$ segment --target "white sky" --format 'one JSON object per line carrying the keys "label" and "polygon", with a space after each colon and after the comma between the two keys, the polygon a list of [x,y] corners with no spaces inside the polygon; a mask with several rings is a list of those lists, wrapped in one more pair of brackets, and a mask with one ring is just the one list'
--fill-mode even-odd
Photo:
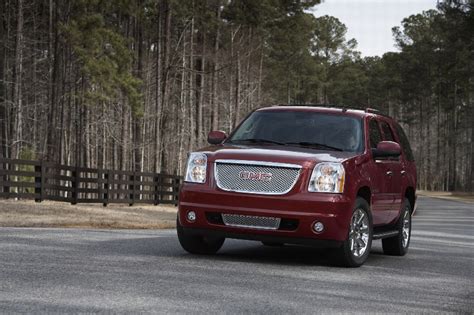
{"label": "white sky", "polygon": [[411,15],[427,10],[436,8],[437,0],[322,0],[322,3],[310,10],[316,16],[328,15],[336,17],[347,26],[347,30],[346,39],[355,38],[358,43],[357,50],[361,51],[362,56],[372,56],[376,55],[381,56],[386,52],[391,51],[397,51],[394,42],[391,30],[393,26],[400,26],[402,19]]}

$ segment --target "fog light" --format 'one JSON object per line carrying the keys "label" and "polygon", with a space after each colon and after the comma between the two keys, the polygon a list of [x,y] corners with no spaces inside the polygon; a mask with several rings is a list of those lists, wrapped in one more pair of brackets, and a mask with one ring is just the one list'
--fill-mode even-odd
{"label": "fog light", "polygon": [[194,222],[196,219],[196,213],[193,211],[188,211],[187,214],[187,220],[191,222]]}
{"label": "fog light", "polygon": [[313,228],[314,232],[319,233],[323,232],[324,228],[324,224],[318,221],[313,224]]}

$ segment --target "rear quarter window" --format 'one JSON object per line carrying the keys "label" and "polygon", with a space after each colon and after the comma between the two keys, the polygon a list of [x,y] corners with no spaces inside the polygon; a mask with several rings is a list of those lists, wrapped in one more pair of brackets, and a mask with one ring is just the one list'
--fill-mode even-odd
{"label": "rear quarter window", "polygon": [[396,131],[400,140],[400,144],[405,155],[407,160],[409,161],[413,161],[415,160],[411,148],[409,141],[404,131],[401,126],[397,123],[396,122],[395,127]]}

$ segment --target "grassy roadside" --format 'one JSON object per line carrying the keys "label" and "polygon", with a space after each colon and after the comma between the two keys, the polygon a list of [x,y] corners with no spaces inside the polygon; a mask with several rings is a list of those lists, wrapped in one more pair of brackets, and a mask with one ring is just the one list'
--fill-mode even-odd
{"label": "grassy roadside", "polygon": [[[64,227],[87,228],[132,229],[151,229],[174,228],[175,226],[177,207],[171,206],[166,206],[138,205],[131,207],[127,205],[117,205],[113,204],[105,207],[99,204],[87,204],[71,205],[67,203],[49,201],[45,201],[38,203],[28,200],[0,200],[0,227]],[[474,194],[469,193],[436,192],[419,190],[417,195],[444,199],[474,203]]]}
{"label": "grassy roadside", "polygon": [[474,193],[464,192],[447,192],[431,191],[417,190],[417,194],[421,196],[425,196],[430,197],[444,199],[448,200],[461,201],[469,203],[474,203]]}
{"label": "grassy roadside", "polygon": [[138,205],[131,207],[127,205],[108,205],[107,207],[97,204],[87,204],[71,205],[67,203],[49,201],[45,201],[38,203],[28,200],[0,200],[0,227],[68,227],[83,228],[138,229],[152,229],[171,228],[175,227],[177,207],[171,206],[166,206]]}

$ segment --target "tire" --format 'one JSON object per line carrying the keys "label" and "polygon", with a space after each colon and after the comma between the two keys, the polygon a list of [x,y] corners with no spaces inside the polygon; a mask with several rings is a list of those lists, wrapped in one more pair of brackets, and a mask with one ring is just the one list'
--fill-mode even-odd
{"label": "tire", "polygon": [[183,249],[192,254],[207,255],[215,254],[222,246],[224,244],[225,238],[212,237],[208,236],[194,235],[190,235],[185,233],[183,228],[180,223],[178,217],[176,227],[177,225],[177,232],[179,241]]}
{"label": "tire", "polygon": [[274,242],[262,241],[262,244],[266,246],[273,247],[280,247],[284,245],[284,243],[276,242]]}
{"label": "tire", "polygon": [[396,228],[398,231],[398,235],[388,238],[382,239],[382,247],[385,255],[400,256],[404,256],[408,252],[411,235],[411,205],[408,199],[405,198],[401,213],[399,218],[396,224]]}
{"label": "tire", "polygon": [[372,242],[372,219],[369,205],[365,199],[358,197],[356,200],[349,225],[348,234],[346,239],[341,247],[335,250],[334,255],[336,265],[347,267],[361,267],[367,259],[370,253]]}

